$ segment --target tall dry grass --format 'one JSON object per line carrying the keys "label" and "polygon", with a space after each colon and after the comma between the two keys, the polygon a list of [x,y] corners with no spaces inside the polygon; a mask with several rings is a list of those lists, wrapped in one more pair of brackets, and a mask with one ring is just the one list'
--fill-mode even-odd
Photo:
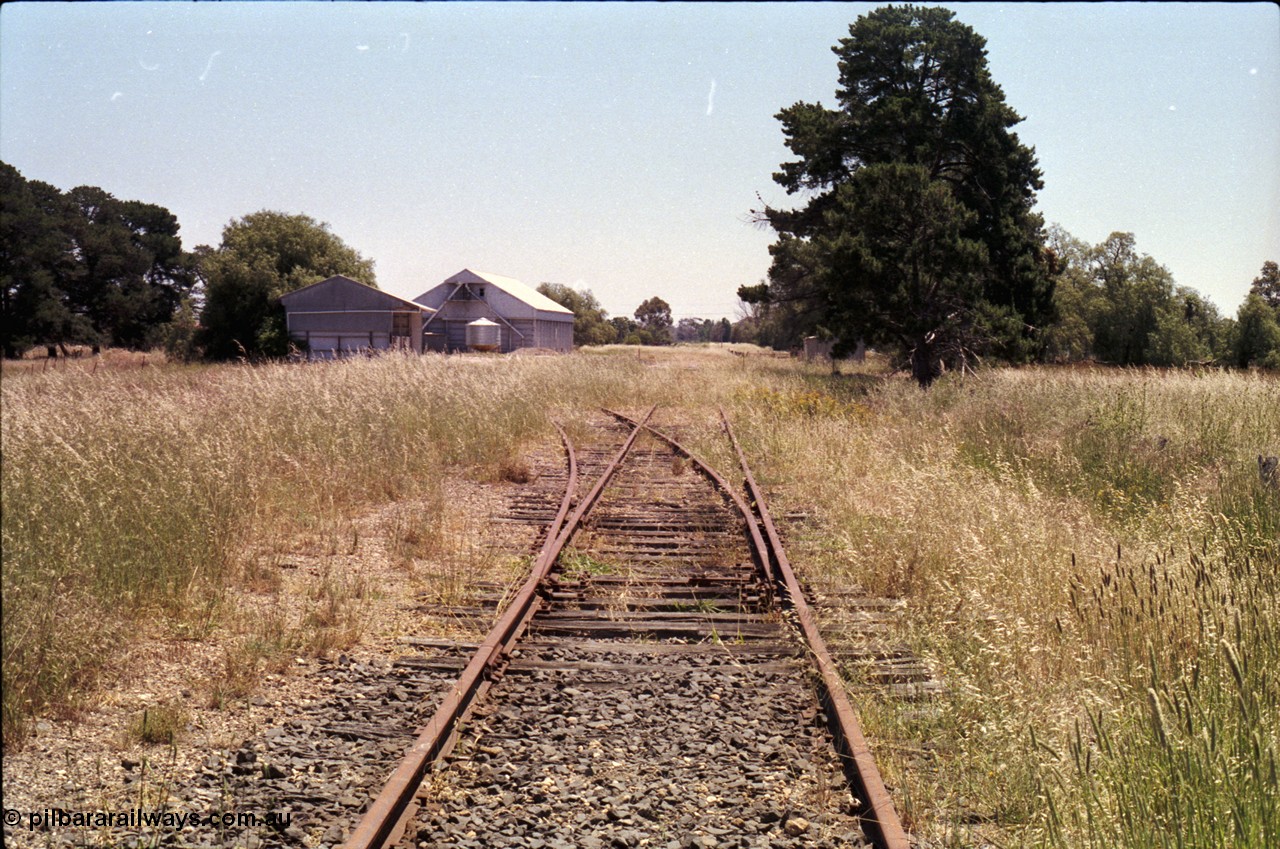
{"label": "tall dry grass", "polygon": [[734,409],[744,441],[784,501],[819,513],[823,531],[801,539],[794,557],[817,585],[849,585],[908,600],[905,635],[947,683],[947,692],[932,704],[873,702],[863,708],[911,828],[949,845],[1266,846],[1280,840],[1280,803],[1275,780],[1280,694],[1274,673],[1280,544],[1280,494],[1260,481],[1255,456],[1280,450],[1280,382],[1249,374],[1027,369],[945,381],[927,393],[896,379],[876,385],[811,373],[739,396]]}
{"label": "tall dry grass", "polygon": [[[829,370],[765,356],[734,357],[715,349],[616,349],[557,357],[394,357],[300,366],[155,368],[88,374],[65,370],[6,376],[3,387],[4,726],[7,741],[38,713],[73,701],[140,620],[195,624],[218,615],[221,589],[256,578],[243,553],[255,540],[328,528],[361,507],[407,499],[429,502],[442,473],[497,478],[533,444],[554,444],[553,417],[585,439],[585,413],[601,405],[637,410],[660,402],[659,422],[685,422],[684,436],[723,470],[734,463],[716,423],[716,406],[724,403],[778,514],[801,509],[817,521],[791,534],[792,558],[809,583],[901,598],[907,609],[892,638],[906,641],[937,670],[947,689],[930,703],[860,698],[864,719],[910,828],[940,845],[1165,846],[1276,845],[1280,819],[1276,792],[1280,496],[1258,478],[1256,455],[1280,452],[1280,382],[1250,374],[1026,369],[944,379],[928,392],[871,367],[833,377]],[[431,526],[403,531],[414,546],[434,538]]]}
{"label": "tall dry grass", "polygon": [[[196,634],[220,616],[225,587],[261,579],[250,551],[290,534],[328,534],[361,507],[409,498],[430,500],[442,475],[458,470],[488,480],[518,461],[529,441],[554,442],[552,415],[581,430],[582,414],[600,405],[681,404],[734,383],[695,364],[730,361],[728,354],[688,354],[678,364],[637,357],[634,350],[565,357],[486,357],[396,356],[299,365],[110,367],[107,361],[72,368],[8,370],[3,381],[0,496],[3,502],[3,726],[6,743],[19,742],[31,716],[73,705],[141,623],[160,621]],[[257,642],[298,638],[280,628]],[[435,534],[430,517],[418,536]]]}

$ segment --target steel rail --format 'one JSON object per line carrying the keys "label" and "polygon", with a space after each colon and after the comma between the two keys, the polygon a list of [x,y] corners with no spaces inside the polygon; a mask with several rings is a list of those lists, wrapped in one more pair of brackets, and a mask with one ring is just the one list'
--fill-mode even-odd
{"label": "steel rail", "polygon": [[624,422],[637,427],[642,427],[686,457],[705,475],[713,481],[733,502],[742,515],[752,542],[752,548],[757,560],[757,565],[765,579],[767,588],[771,591],[776,582],[767,545],[754,518],[752,511],[745,501],[719,472],[672,437],[658,430],[644,422],[640,422],[623,414],[606,408],[604,412]]}
{"label": "steel rail", "polygon": [[569,478],[559,511],[549,528],[529,577],[475,653],[456,683],[419,735],[344,845],[345,849],[382,849],[398,839],[417,807],[413,800],[427,770],[451,750],[457,725],[477,699],[540,605],[539,589],[563,547],[577,530],[577,526],[595,503],[655,409],[656,405],[637,424],[587,496],[582,500],[569,518],[565,519],[577,485],[576,456],[568,435],[557,425],[569,462]]}
{"label": "steel rail", "polygon": [[543,578],[563,547],[576,532],[585,515],[592,509],[620,464],[630,450],[639,434],[657,408],[655,403],[641,420],[632,422],[633,430],[624,444],[619,450],[586,497],[582,499],[572,516],[565,522],[556,539],[553,552],[549,551],[549,556],[543,570]]}
{"label": "steel rail", "polygon": [[803,591],[788,559],[768,509],[763,493],[757,484],[722,407],[720,413],[727,434],[739,459],[748,491],[764,528],[777,569],[780,590],[796,618],[821,676],[828,718],[846,764],[853,769],[846,769],[864,806],[864,819],[881,849],[908,849],[909,841],[874,760],[857,715],[847,695],[836,665],[822,638],[815,615],[805,599]]}
{"label": "steel rail", "polygon": [[[760,568],[771,586],[775,585],[795,615],[802,634],[820,674],[826,712],[849,778],[864,806],[863,820],[880,849],[909,849],[909,841],[868,746],[857,715],[844,689],[844,685],[785,552],[763,496],[722,407],[720,411],[725,431],[738,457],[752,504],[748,505],[720,474],[673,438],[646,424],[644,428],[685,456],[729,495],[744,517],[760,561]],[[639,423],[625,415],[605,409],[611,416],[634,425]],[[761,536],[761,525],[767,542]]]}

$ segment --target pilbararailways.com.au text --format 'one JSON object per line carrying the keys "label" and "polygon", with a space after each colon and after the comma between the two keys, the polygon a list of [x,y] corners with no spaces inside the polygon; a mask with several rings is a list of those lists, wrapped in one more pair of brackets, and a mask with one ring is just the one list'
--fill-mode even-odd
{"label": "pilbararailways.com.au text", "polygon": [[211,827],[216,828],[252,828],[267,826],[279,829],[287,828],[291,822],[291,812],[271,812],[264,814],[253,812],[221,812],[204,814],[197,812],[149,811],[138,808],[125,811],[80,811],[51,808],[25,812],[14,809],[4,808],[4,824],[9,827],[24,827],[30,831],[43,831],[55,828],[138,828],[154,827],[172,829]]}

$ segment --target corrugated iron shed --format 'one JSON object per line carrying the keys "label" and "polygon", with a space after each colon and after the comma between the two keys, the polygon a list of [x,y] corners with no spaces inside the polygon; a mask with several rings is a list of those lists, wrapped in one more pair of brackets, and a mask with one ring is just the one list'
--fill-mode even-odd
{"label": "corrugated iron shed", "polygon": [[413,299],[416,303],[438,311],[424,321],[425,344],[428,349],[451,351],[467,349],[466,325],[482,317],[500,324],[501,350],[507,352],[523,348],[541,348],[567,352],[572,350],[573,312],[516,279],[500,275],[465,269]]}
{"label": "corrugated iron shed", "polygon": [[361,351],[400,348],[419,352],[423,350],[423,325],[425,320],[435,313],[434,309],[387,293],[347,277],[338,275],[284,295],[280,299],[285,311],[290,339],[308,351],[310,356],[335,357]]}

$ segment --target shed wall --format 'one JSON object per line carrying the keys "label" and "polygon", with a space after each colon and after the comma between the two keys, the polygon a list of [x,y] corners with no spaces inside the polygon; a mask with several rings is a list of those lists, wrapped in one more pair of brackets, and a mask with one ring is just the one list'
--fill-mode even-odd
{"label": "shed wall", "polygon": [[449,300],[457,295],[459,284],[445,282],[418,296],[415,302],[439,310],[434,318],[428,317],[424,322],[425,331],[424,344],[426,349],[436,351],[466,351],[465,324],[480,318],[485,318],[500,324],[501,352],[509,352],[522,348],[545,348],[565,352],[572,351],[573,314],[541,310],[509,294],[496,285],[474,282],[467,284],[472,294],[477,295],[483,290],[483,297]]}
{"label": "shed wall", "polygon": [[291,341],[307,346],[310,356],[338,356],[352,351],[397,348],[422,350],[423,309],[412,303],[339,275],[285,295],[280,299],[286,313],[286,324]]}

